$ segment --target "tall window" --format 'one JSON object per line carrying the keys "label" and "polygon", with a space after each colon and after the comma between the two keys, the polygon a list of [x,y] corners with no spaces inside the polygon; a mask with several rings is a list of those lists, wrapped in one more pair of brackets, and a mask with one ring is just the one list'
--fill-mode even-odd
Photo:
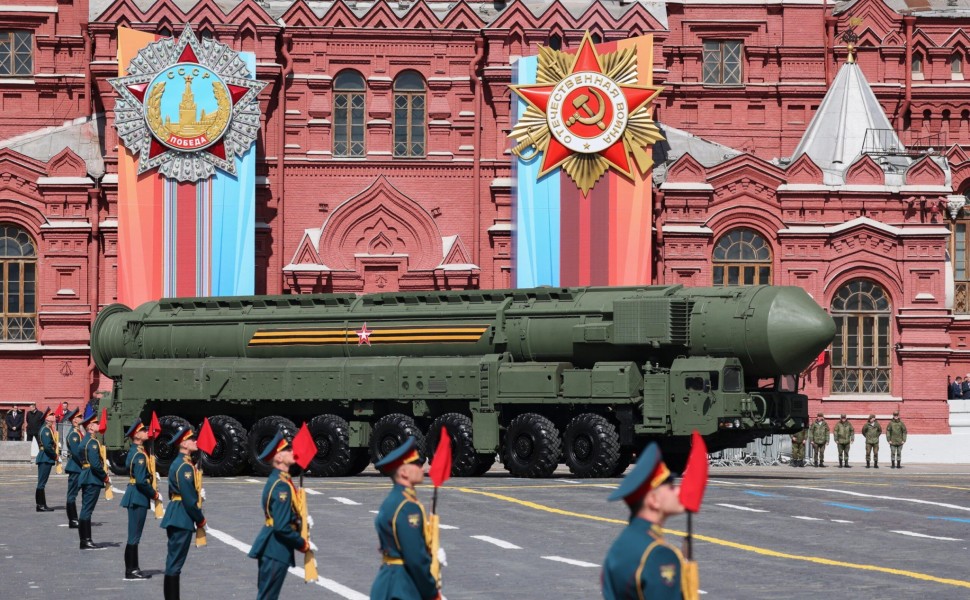
{"label": "tall window", "polygon": [[923,78],[924,69],[923,64],[923,53],[917,51],[912,54],[911,70],[913,78],[919,79]]}
{"label": "tall window", "polygon": [[28,32],[16,31],[0,31],[0,76],[28,76],[33,74],[33,63],[32,59],[33,51],[32,34]]}
{"label": "tall window", "polygon": [[8,224],[0,224],[0,325],[3,329],[0,333],[0,341],[31,341],[35,339],[36,303],[35,287],[36,283],[36,253],[34,245],[27,233],[18,227]]}
{"label": "tall window", "polygon": [[334,103],[333,154],[337,157],[363,157],[365,153],[365,83],[362,75],[355,71],[347,70],[338,74],[334,81]]}
{"label": "tall window", "polygon": [[963,59],[961,53],[956,53],[950,58],[951,75],[951,79],[959,80],[963,80]]}
{"label": "tall window", "polygon": [[954,314],[970,314],[970,255],[967,254],[970,247],[970,218],[968,218],[967,211],[963,209],[958,220],[954,222],[950,253],[954,275]]}
{"label": "tall window", "polygon": [[739,286],[771,284],[771,251],[765,239],[750,229],[741,228],[730,231],[719,239],[713,253],[713,286]]}
{"label": "tall window", "polygon": [[742,42],[738,41],[704,40],[703,63],[703,83],[708,84],[722,84],[737,85],[742,83],[742,53],[743,47]]}
{"label": "tall window", "polygon": [[832,394],[884,394],[890,392],[890,365],[889,360],[891,304],[882,287],[868,280],[858,279],[849,282],[838,290],[831,304],[831,313],[836,325],[836,334],[832,347]]}
{"label": "tall window", "polygon": [[421,157],[425,155],[426,145],[426,96],[424,80],[419,74],[413,71],[405,71],[396,78],[393,85],[394,93],[394,157]]}

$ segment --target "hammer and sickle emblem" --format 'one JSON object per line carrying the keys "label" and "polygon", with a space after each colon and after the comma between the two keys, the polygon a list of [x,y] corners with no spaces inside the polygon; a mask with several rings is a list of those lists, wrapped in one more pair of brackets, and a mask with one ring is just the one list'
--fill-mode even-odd
{"label": "hammer and sickle emblem", "polygon": [[[577,109],[571,117],[566,122],[567,128],[577,122],[588,125],[595,125],[602,131],[606,131],[606,124],[602,122],[606,109],[606,103],[604,98],[596,88],[589,88],[590,92],[595,96],[598,102],[598,111],[594,113],[588,104],[590,97],[585,94],[578,95],[572,102],[573,106]],[[585,117],[580,114],[585,113]]]}

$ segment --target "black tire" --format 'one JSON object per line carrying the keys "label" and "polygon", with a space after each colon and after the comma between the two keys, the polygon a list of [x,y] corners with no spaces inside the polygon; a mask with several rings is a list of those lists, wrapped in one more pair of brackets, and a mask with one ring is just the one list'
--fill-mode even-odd
{"label": "black tire", "polygon": [[349,426],[346,420],[338,416],[329,414],[315,416],[308,424],[309,431],[314,440],[317,450],[316,454],[308,466],[307,475],[323,477],[338,477],[346,475],[350,470],[352,459],[349,443]]}
{"label": "black tire", "polygon": [[123,450],[111,450],[106,452],[108,466],[112,474],[119,476],[130,475],[126,466],[127,452]]}
{"label": "black tire", "polygon": [[297,430],[293,422],[288,419],[278,416],[268,416],[259,420],[250,428],[247,447],[248,453],[248,460],[254,474],[258,476],[268,476],[273,470],[272,464],[261,461],[257,457],[277,433],[282,430],[284,436],[291,438],[296,434]]}
{"label": "black tire", "polygon": [[414,436],[416,440],[416,447],[422,454],[425,447],[425,438],[411,417],[398,413],[393,413],[380,418],[374,425],[370,441],[370,458],[372,462],[377,463],[385,456],[405,442],[409,436]]}
{"label": "black tire", "polygon": [[619,477],[623,475],[628,467],[632,464],[634,456],[633,450],[627,449],[623,449],[621,448],[616,466],[610,476],[613,477]]}
{"label": "black tire", "polygon": [[559,433],[554,424],[547,418],[534,413],[526,413],[514,418],[507,429],[502,455],[503,465],[513,476],[533,478],[550,477],[558,465],[561,448],[561,442]]}
{"label": "black tire", "polygon": [[159,424],[162,430],[154,442],[155,462],[157,472],[163,477],[167,476],[170,466],[179,452],[179,448],[173,446],[169,446],[168,442],[171,438],[182,426],[189,425],[188,421],[180,417],[173,415],[167,415],[159,418]]}
{"label": "black tire", "polygon": [[216,440],[216,445],[211,455],[201,451],[199,455],[199,464],[205,476],[220,477],[238,476],[246,467],[247,459],[248,434],[239,421],[226,415],[217,415],[209,418],[209,422]]}
{"label": "black tire", "polygon": [[351,463],[346,475],[349,476],[354,476],[363,472],[371,464],[369,449],[367,448],[353,448],[351,451]]}
{"label": "black tire", "polygon": [[614,425],[601,415],[585,413],[574,417],[567,426],[563,436],[563,448],[564,460],[573,475],[582,478],[598,478],[611,476],[617,465],[620,450],[619,437]]}
{"label": "black tire", "polygon": [[489,471],[496,461],[496,453],[490,453],[476,454],[476,467],[472,475],[477,477],[484,475]]}
{"label": "black tire", "polygon": [[440,439],[441,427],[445,427],[451,440],[452,460],[451,477],[466,477],[473,476],[478,466],[478,456],[474,447],[472,433],[472,421],[468,416],[458,413],[447,413],[434,420],[428,432],[425,454],[432,461]]}

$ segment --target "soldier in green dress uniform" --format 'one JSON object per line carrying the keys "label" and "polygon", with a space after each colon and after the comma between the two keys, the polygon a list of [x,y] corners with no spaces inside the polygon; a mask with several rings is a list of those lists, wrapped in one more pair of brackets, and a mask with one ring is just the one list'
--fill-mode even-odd
{"label": "soldier in green dress uniform", "polygon": [[191,454],[198,450],[194,430],[189,426],[183,426],[168,440],[168,445],[180,449],[169,470],[169,502],[160,526],[166,530],[168,538],[168,547],[164,583],[164,600],[180,600],[180,574],[188,553],[194,533],[206,525],[206,520],[201,509],[201,472],[195,467]]}
{"label": "soldier in green dress uniform", "polygon": [[125,580],[139,581],[148,579],[152,576],[142,573],[139,566],[138,549],[148,510],[152,501],[161,501],[155,486],[153,462],[145,450],[143,445],[148,436],[148,431],[141,419],[136,419],[126,432],[126,436],[133,440],[126,459],[126,467],[129,473],[129,481],[120,505],[127,509],[128,521],[128,532],[125,550]]}
{"label": "soldier in green dress uniform", "polygon": [[430,542],[425,527],[427,520],[424,508],[418,500],[414,487],[424,480],[423,463],[414,437],[409,437],[404,443],[375,464],[376,468],[384,474],[390,476],[394,484],[392,489],[382,505],[375,520],[382,556],[382,565],[370,591],[370,600],[432,600],[440,598],[439,583],[431,572]]}
{"label": "soldier in green dress uniform", "polygon": [[836,425],[833,432],[834,437],[837,445],[839,457],[839,468],[851,468],[849,464],[849,452],[850,446],[854,439],[855,433],[853,425],[847,419],[847,415],[843,412],[840,416],[840,420]]}
{"label": "soldier in green dress uniform", "polygon": [[66,510],[69,521],[69,528],[78,529],[78,516],[76,500],[80,491],[81,457],[81,441],[86,433],[80,424],[83,418],[80,409],[75,409],[65,414],[65,420],[72,424],[72,428],[67,437],[68,458],[65,469],[68,475],[68,480],[66,500]]}
{"label": "soldier in green dress uniform", "polygon": [[272,461],[273,470],[268,476],[262,495],[262,504],[265,521],[264,526],[258,534],[248,555],[259,562],[257,600],[278,600],[288,568],[295,566],[294,551],[306,552],[311,549],[310,541],[301,537],[300,513],[296,505],[297,493],[288,470],[295,462],[291,445],[279,431],[258,457],[261,462]]}
{"label": "soldier in green dress uniform", "polygon": [[605,558],[602,575],[602,593],[605,600],[640,600],[647,598],[653,600],[682,599],[684,595],[682,576],[685,562],[681,552],[666,542],[661,528],[669,516],[681,514],[686,510],[679,500],[679,487],[662,459],[660,450],[656,443],[651,443],[641,454],[634,467],[608,499],[612,501],[622,499],[630,509],[630,522],[611,547]]}
{"label": "soldier in green dress uniform", "polygon": [[874,468],[878,468],[878,462],[879,440],[882,430],[881,426],[876,419],[875,414],[870,414],[868,420],[861,429],[862,434],[866,440],[866,468],[870,468],[870,459],[874,460]]}
{"label": "soldier in green dress uniform", "polygon": [[79,516],[79,527],[80,549],[85,550],[95,550],[103,548],[92,541],[91,519],[102,489],[111,483],[102,456],[101,445],[95,436],[98,432],[98,424],[95,411],[91,410],[80,423],[86,428],[87,434],[81,441],[82,470],[79,477],[82,499],[82,506]]}
{"label": "soldier in green dress uniform", "polygon": [[45,489],[51,470],[59,459],[57,452],[57,435],[55,431],[56,416],[47,408],[43,415],[45,423],[41,428],[38,437],[39,450],[35,461],[38,468],[38,480],[35,492],[36,512],[49,512],[55,510],[47,506]]}
{"label": "soldier in green dress uniform", "polygon": [[891,450],[891,468],[902,468],[901,463],[901,450],[907,439],[907,430],[905,424],[901,421],[898,410],[893,412],[893,418],[887,426],[885,434]]}

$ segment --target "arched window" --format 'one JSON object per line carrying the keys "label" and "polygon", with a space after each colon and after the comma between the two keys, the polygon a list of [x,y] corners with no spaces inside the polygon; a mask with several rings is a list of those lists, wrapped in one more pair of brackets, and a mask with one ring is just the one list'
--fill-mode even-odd
{"label": "arched window", "polygon": [[405,71],[397,76],[393,84],[394,94],[394,157],[424,157],[426,148],[426,96],[424,79],[415,71]]}
{"label": "arched window", "polygon": [[922,79],[924,70],[923,63],[924,58],[922,53],[916,50],[912,55],[911,71],[913,78]]}
{"label": "arched window", "polygon": [[720,238],[713,251],[713,286],[739,286],[771,284],[771,250],[764,238],[754,231],[746,228],[738,228],[730,231]]}
{"label": "arched window", "polygon": [[886,394],[890,392],[890,365],[889,360],[891,303],[883,288],[873,282],[863,279],[857,279],[849,282],[838,290],[831,303],[831,313],[836,325],[836,335],[832,345],[832,394]]}
{"label": "arched window", "polygon": [[334,80],[334,99],[333,114],[334,118],[333,137],[333,153],[335,157],[363,157],[365,153],[365,84],[363,76],[358,71],[346,70],[339,73]]}
{"label": "arched window", "polygon": [[548,44],[548,48],[555,50],[562,50],[562,37],[558,34],[553,34],[549,37]]}
{"label": "arched window", "polygon": [[36,304],[36,250],[33,242],[25,231],[11,224],[0,224],[0,325],[2,329],[0,341],[31,341],[35,339]]}
{"label": "arched window", "polygon": [[598,33],[592,33],[591,36],[591,40],[594,44],[598,44],[602,43],[603,39],[601,35]]}
{"label": "arched window", "polygon": [[957,52],[951,56],[950,62],[951,72],[951,79],[958,80],[963,80],[963,59],[961,53]]}
{"label": "arched window", "polygon": [[[965,207],[960,209],[957,219],[951,223],[951,230],[949,254],[951,258],[954,280],[954,301],[953,310],[955,314],[970,314],[970,251],[970,211]],[[961,115],[965,119],[969,118],[965,115]]]}

